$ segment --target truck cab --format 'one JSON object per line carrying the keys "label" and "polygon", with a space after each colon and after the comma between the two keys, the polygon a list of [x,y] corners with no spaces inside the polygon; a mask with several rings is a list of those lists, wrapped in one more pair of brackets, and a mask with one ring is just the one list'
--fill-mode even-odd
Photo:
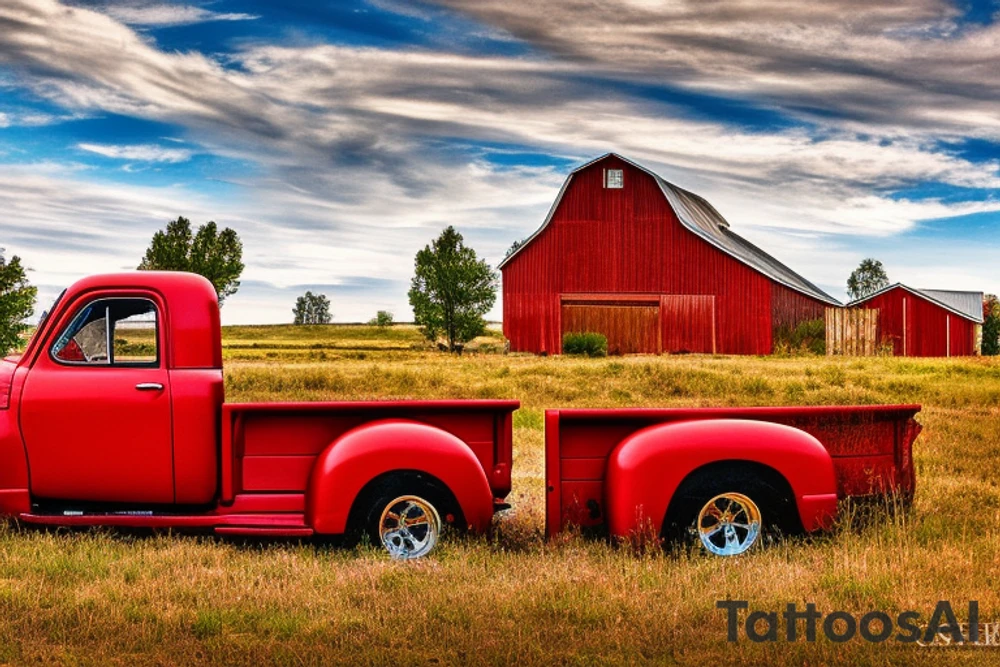
{"label": "truck cab", "polygon": [[[63,292],[22,355],[0,361],[0,512],[29,522],[62,525],[116,525],[211,528],[220,533],[303,535],[368,533],[396,556],[422,555],[412,525],[484,530],[510,488],[511,416],[517,401],[433,401],[225,404],[219,308],[213,285],[198,275],[175,272],[132,272],[84,278]],[[388,504],[405,497],[393,512]]]}

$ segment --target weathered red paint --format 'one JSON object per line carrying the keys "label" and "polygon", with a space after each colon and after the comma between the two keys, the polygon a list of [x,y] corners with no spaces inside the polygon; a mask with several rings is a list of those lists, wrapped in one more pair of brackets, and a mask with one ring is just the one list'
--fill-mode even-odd
{"label": "weathered red paint", "polygon": [[902,286],[897,286],[870,298],[856,302],[859,307],[879,310],[878,339],[882,344],[891,345],[894,356],[929,357],[970,356],[976,354],[976,323],[949,310]]}
{"label": "weathered red paint", "polygon": [[[561,295],[594,293],[627,299],[644,296],[656,300],[698,295],[715,297],[713,330],[684,334],[701,351],[708,351],[706,342],[715,336],[715,352],[737,354],[771,354],[773,327],[822,317],[825,304],[774,281],[696,236],[680,223],[655,180],[649,174],[617,156],[610,155],[573,174],[547,226],[503,266],[503,325],[512,350],[554,354],[561,352]],[[618,189],[603,188],[604,169],[623,169],[625,188]],[[698,310],[699,322],[707,324],[708,317]],[[665,324],[663,341],[673,335]]]}
{"label": "weathered red paint", "polygon": [[[197,276],[179,273],[139,272],[92,277],[77,282],[62,296],[21,357],[0,361],[0,512],[30,522],[63,525],[171,526],[217,528],[220,532],[288,536],[344,532],[353,501],[368,482],[389,472],[414,471],[435,479],[451,492],[471,529],[484,530],[492,517],[495,499],[505,498],[511,487],[512,412],[519,406],[516,401],[412,401],[224,404],[218,303],[211,283]],[[49,353],[56,339],[82,308],[96,298],[141,297],[157,305],[159,361],[148,366],[66,365]]]}
{"label": "weathered red paint", "polygon": [[546,414],[546,533],[553,536],[568,524],[587,526],[605,525],[612,536],[625,537],[649,520],[657,530],[662,525],[675,490],[690,475],[707,464],[730,461],[737,467],[750,462],[766,466],[781,475],[792,489],[803,528],[811,531],[827,526],[834,515],[838,498],[897,493],[906,498],[913,494],[915,483],[911,446],[920,429],[913,417],[921,408],[917,405],[889,406],[684,409],[549,410]]}

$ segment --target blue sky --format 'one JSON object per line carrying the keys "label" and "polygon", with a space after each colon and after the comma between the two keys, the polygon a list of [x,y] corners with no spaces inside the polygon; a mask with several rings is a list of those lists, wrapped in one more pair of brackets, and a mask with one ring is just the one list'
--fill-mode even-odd
{"label": "blue sky", "polygon": [[891,279],[926,288],[999,291],[1000,216],[1000,8],[995,0],[917,0],[884,4],[847,0],[807,3],[780,0],[551,2],[354,0],[323,2],[5,0],[0,8],[0,247],[23,258],[40,288],[40,311],[63,286],[88,273],[135,267],[153,232],[178,215],[236,228],[245,243],[244,287],[222,309],[225,323],[288,322],[295,297],[307,288],[328,293],[336,321],[359,321],[387,308],[402,321],[411,317],[406,297],[415,252],[451,223],[495,266],[509,245],[536,230],[569,170],[606,151],[620,152],[712,201],[737,231],[840,299],[848,273],[867,255],[883,260]]}

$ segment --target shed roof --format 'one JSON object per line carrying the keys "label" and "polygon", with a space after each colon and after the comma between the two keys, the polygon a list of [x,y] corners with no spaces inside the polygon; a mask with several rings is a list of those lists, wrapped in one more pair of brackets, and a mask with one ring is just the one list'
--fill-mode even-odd
{"label": "shed roof", "polygon": [[947,310],[972,321],[980,324],[984,323],[982,306],[984,296],[983,292],[923,289],[913,288],[901,283],[895,283],[867,296],[849,303],[846,307],[852,307],[863,303],[892,290],[900,288],[926,299]]}
{"label": "shed roof", "polygon": [[614,156],[651,176],[658,184],[662,193],[684,227],[702,239],[730,256],[763,274],[767,277],[795,291],[831,305],[840,306],[838,301],[767,253],[730,230],[730,225],[713,206],[701,197],[669,182],[643,166],[615,153],[608,153],[588,162],[572,171],[564,183],[543,224],[517,250],[500,262],[499,268],[503,267],[548,226],[570,182],[575,174],[608,157]]}

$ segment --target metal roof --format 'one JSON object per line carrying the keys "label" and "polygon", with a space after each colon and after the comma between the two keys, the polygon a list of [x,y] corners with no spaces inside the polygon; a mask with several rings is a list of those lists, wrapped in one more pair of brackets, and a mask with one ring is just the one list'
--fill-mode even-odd
{"label": "metal roof", "polygon": [[543,224],[517,250],[500,262],[498,269],[506,264],[546,228],[554,214],[574,174],[610,156],[616,157],[649,175],[657,182],[661,191],[683,226],[702,239],[730,256],[788,288],[820,301],[836,306],[843,305],[838,301],[770,255],[730,230],[730,225],[713,206],[701,197],[670,183],[645,167],[615,153],[608,153],[588,162],[572,171],[564,183]]}
{"label": "metal roof", "polygon": [[901,288],[926,299],[960,316],[980,324],[984,323],[983,314],[983,299],[985,295],[981,292],[921,289],[913,288],[901,283],[896,283],[850,303],[846,307],[851,307],[870,300],[875,297],[897,288]]}
{"label": "metal roof", "polygon": [[948,305],[953,309],[966,315],[970,319],[980,323],[984,322],[983,315],[983,304],[984,294],[979,292],[919,289],[920,292],[935,300]]}

